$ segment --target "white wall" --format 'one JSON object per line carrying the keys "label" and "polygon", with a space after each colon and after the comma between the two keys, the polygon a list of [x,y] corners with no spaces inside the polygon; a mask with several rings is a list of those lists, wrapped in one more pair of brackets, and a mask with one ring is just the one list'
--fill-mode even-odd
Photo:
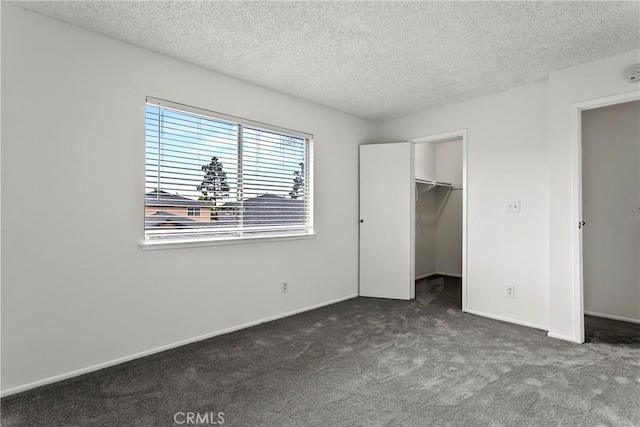
{"label": "white wall", "polygon": [[580,218],[580,210],[577,203],[580,187],[572,161],[575,156],[575,148],[571,137],[572,127],[572,113],[571,106],[577,103],[639,90],[640,83],[628,83],[622,76],[623,70],[629,66],[640,61],[640,51],[634,50],[625,53],[551,73],[548,82],[548,130],[550,198],[549,286],[549,336],[580,342],[584,339],[580,326],[581,318],[581,295],[579,295],[579,271],[575,268],[578,251],[574,245],[578,235],[577,225]]}
{"label": "white wall", "polygon": [[439,186],[436,191],[438,209],[440,210],[436,230],[435,248],[436,256],[436,262],[435,271],[441,274],[456,276],[461,276],[462,272],[463,204],[463,194],[462,190],[448,190]]}
{"label": "white wall", "polygon": [[434,143],[436,155],[436,173],[437,181],[450,183],[458,187],[462,185],[463,175],[463,154],[462,139],[450,141]]}
{"label": "white wall", "polygon": [[[421,278],[430,275],[436,272],[436,262],[437,258],[436,251],[436,231],[437,227],[436,194],[436,190],[429,190],[418,194],[418,198],[416,202],[415,225],[415,278]],[[418,191],[424,190],[424,184],[418,184]]]}
{"label": "white wall", "polygon": [[[0,95],[0,242],[1,242],[2,230],[2,199],[1,195],[2,181],[2,158],[1,154],[2,150],[2,110],[1,106],[3,101]],[[2,291],[2,276],[3,278],[2,269],[2,244],[0,244],[0,311],[1,309]],[[2,80],[2,56],[0,53],[0,83]],[[2,37],[2,31],[0,31],[0,51],[1,53]],[[2,7],[0,7],[0,27],[2,20]],[[1,318],[1,311],[0,312],[0,330],[2,321]],[[1,335],[0,337],[0,350],[1,348]],[[1,362],[1,353],[0,355],[0,364]],[[1,95],[1,86],[0,88],[0,93]]]}
{"label": "white wall", "polygon": [[[439,186],[436,190],[438,217],[436,232],[436,261],[435,272],[456,276],[462,276],[462,246],[463,190],[450,190]],[[457,188],[461,188],[463,180],[463,152],[462,139],[435,144],[436,150],[437,181],[451,183]]]}
{"label": "white wall", "polygon": [[[378,124],[376,137],[378,141],[407,140],[466,128],[468,132],[468,210],[467,307],[470,312],[546,329],[548,321],[548,182],[546,130],[547,86],[546,81],[408,116]],[[519,199],[522,203],[522,212],[518,214],[506,214],[506,200]],[[505,285],[516,285],[516,299],[505,298]]]}
{"label": "white wall", "polygon": [[582,170],[583,218],[587,225],[583,230],[583,264],[584,310],[590,314],[640,322],[640,199],[640,102],[636,101],[584,111],[582,115]]}
{"label": "white wall", "polygon": [[436,181],[436,151],[435,144],[427,142],[428,143],[415,143],[415,179],[426,181]]}
{"label": "white wall", "polygon": [[[358,295],[358,145],[371,139],[373,124],[30,13],[2,3],[2,121],[2,391],[12,392],[140,353],[319,304]],[[230,245],[142,252],[138,244],[143,236],[144,176],[144,101],[148,95],[315,134],[315,182],[317,239]],[[290,292],[284,295],[279,291],[281,280],[289,280]]]}

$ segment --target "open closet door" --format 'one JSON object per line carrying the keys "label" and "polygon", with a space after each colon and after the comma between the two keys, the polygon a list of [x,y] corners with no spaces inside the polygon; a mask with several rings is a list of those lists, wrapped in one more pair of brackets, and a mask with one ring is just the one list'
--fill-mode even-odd
{"label": "open closet door", "polygon": [[409,300],[415,297],[414,269],[415,231],[414,143],[401,143],[360,145],[360,283],[359,292],[361,296]]}

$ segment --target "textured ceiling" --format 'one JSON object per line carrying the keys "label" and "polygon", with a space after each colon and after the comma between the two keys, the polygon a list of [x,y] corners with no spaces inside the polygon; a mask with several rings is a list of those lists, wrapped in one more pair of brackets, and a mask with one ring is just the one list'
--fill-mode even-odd
{"label": "textured ceiling", "polygon": [[51,1],[47,2],[10,2],[16,5],[108,36],[373,121],[378,121],[495,92],[545,79],[549,72],[633,49],[639,47],[640,32],[639,27],[640,2],[254,2],[178,2]]}

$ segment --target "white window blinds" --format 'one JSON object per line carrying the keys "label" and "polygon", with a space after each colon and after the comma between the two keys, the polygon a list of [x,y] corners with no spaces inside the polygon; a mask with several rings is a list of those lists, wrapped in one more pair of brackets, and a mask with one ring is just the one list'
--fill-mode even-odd
{"label": "white window blinds", "polygon": [[235,239],[251,237],[272,237],[309,234],[313,233],[312,172],[312,136],[310,135],[148,97],[146,105],[145,206],[145,240],[192,240]]}

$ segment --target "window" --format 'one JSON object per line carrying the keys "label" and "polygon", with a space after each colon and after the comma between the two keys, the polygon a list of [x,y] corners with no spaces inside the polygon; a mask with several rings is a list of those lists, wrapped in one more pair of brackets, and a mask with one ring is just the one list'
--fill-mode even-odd
{"label": "window", "polygon": [[148,98],[146,103],[145,182],[145,241],[178,241],[234,239],[313,234],[312,163],[312,135],[293,131],[166,101]]}

